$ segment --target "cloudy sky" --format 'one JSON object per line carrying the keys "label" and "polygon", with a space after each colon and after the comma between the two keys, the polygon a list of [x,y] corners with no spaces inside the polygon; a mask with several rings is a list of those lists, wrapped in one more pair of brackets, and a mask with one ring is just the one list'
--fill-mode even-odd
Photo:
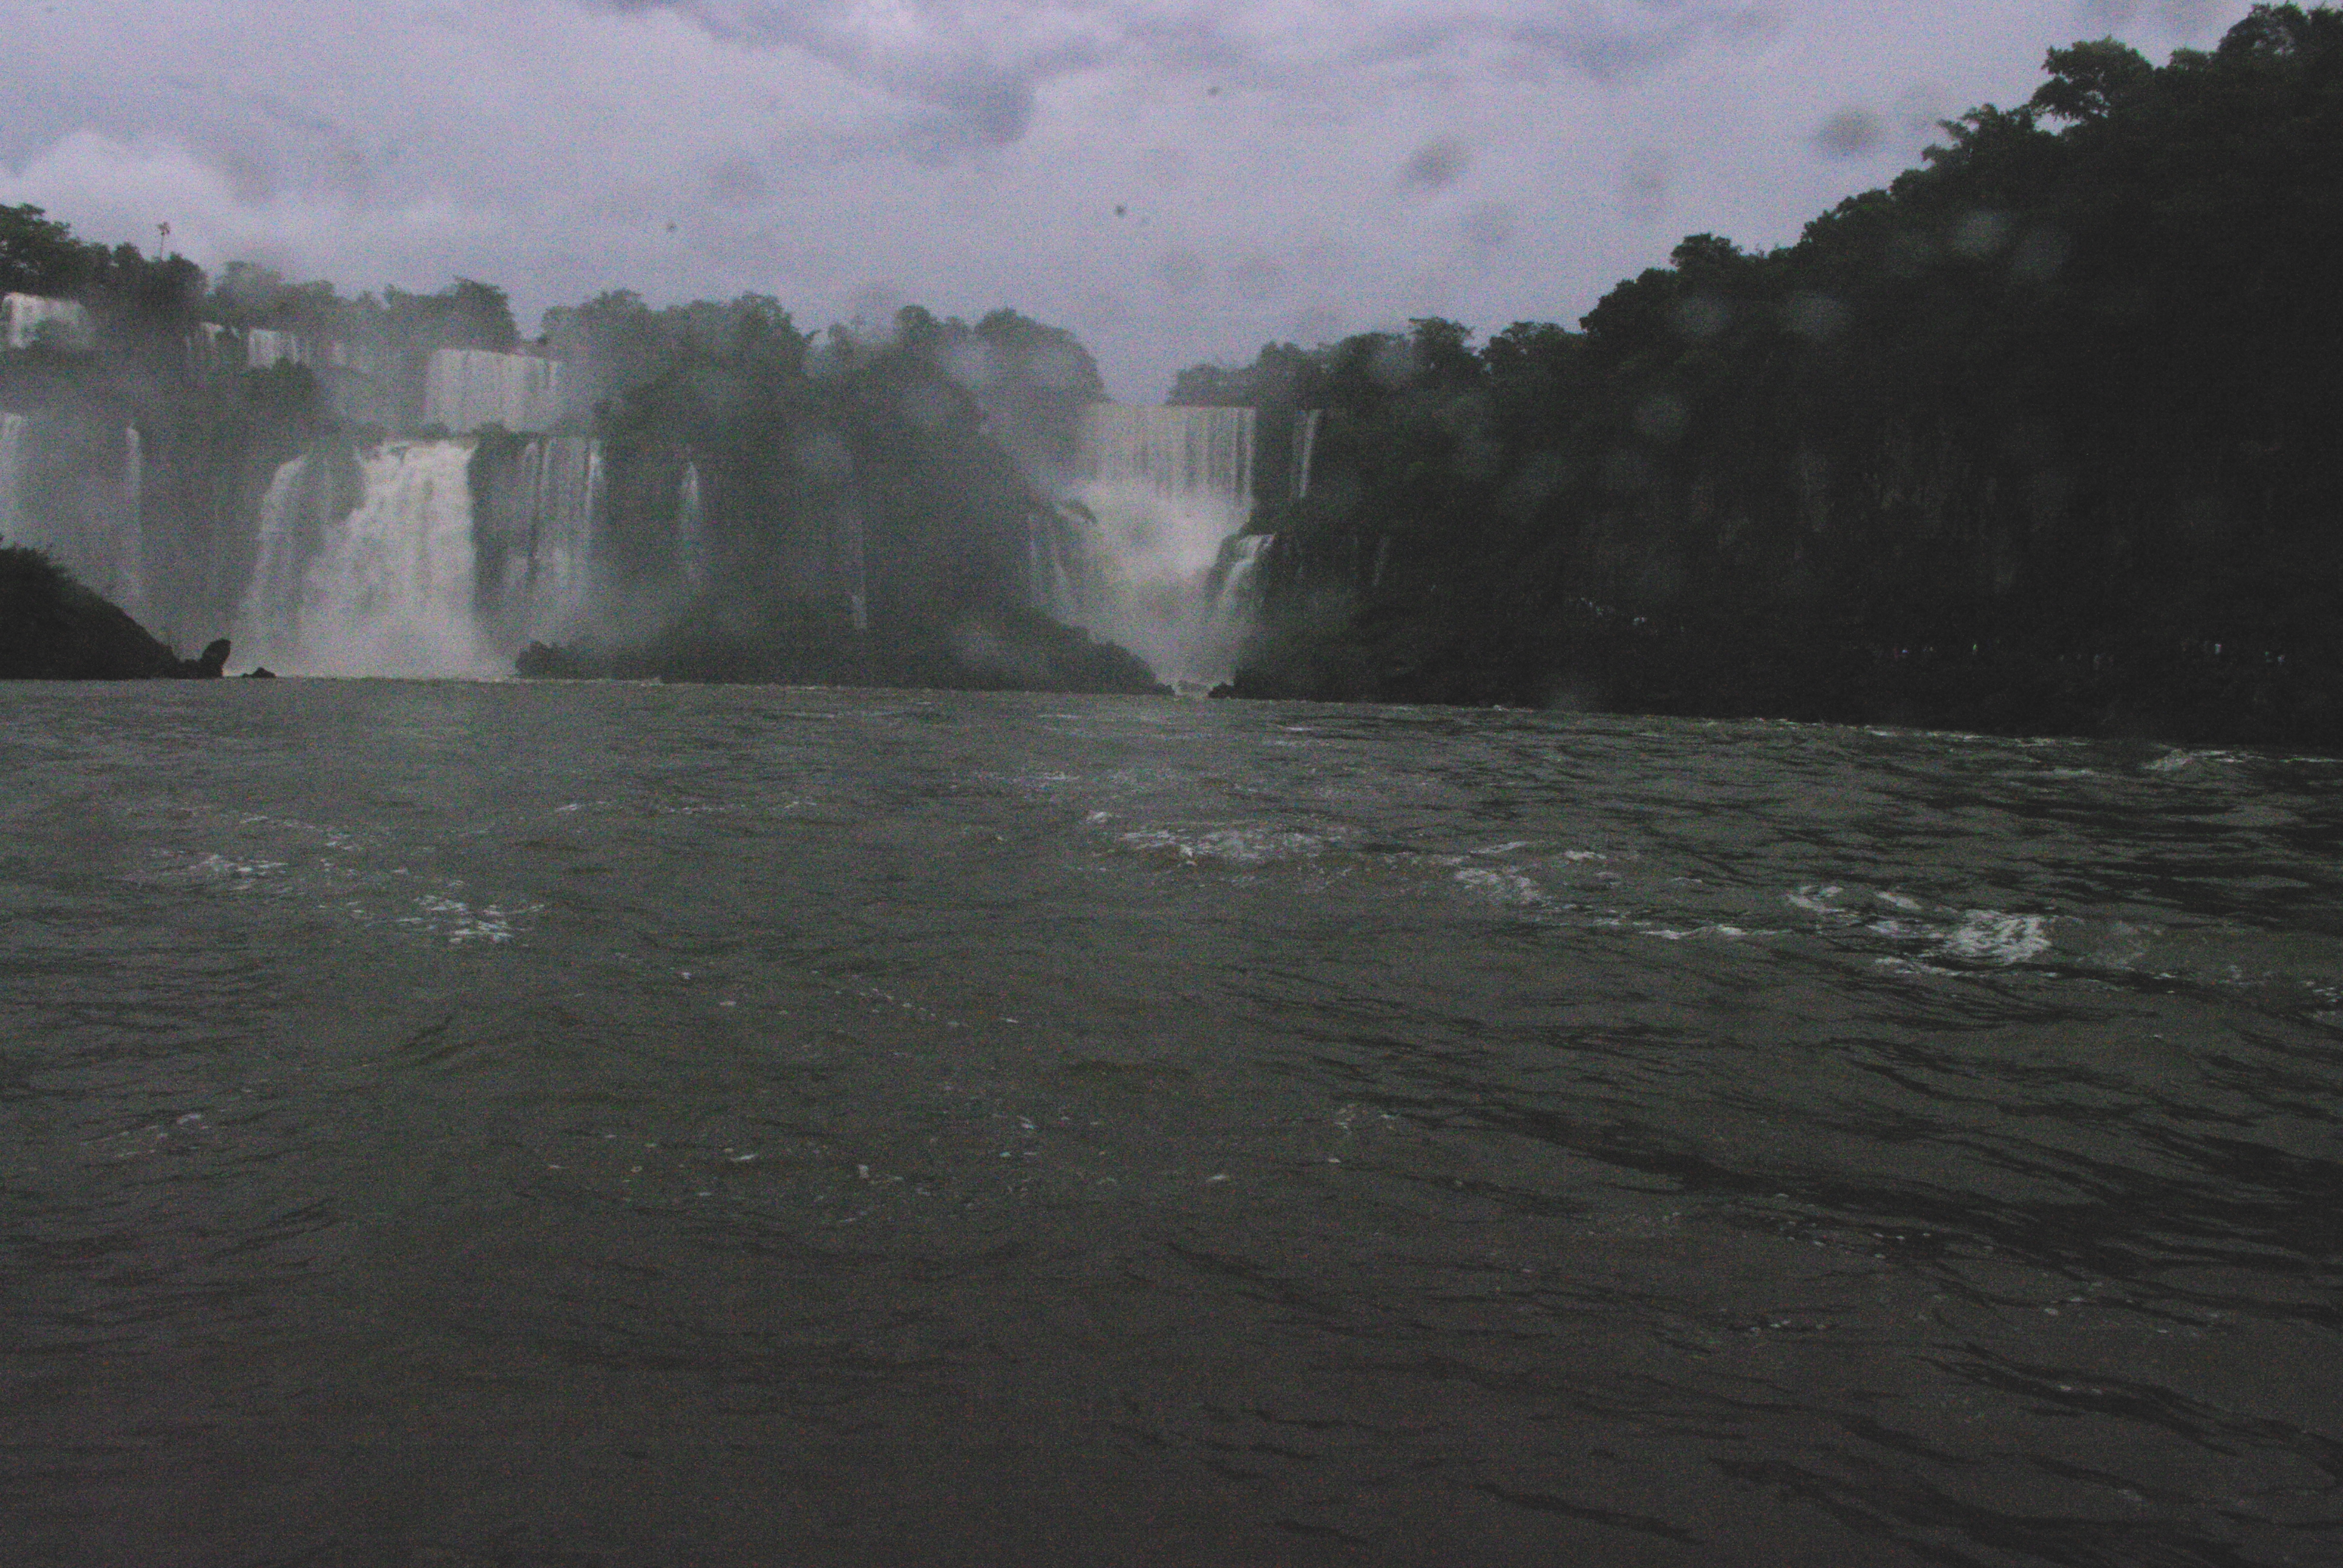
{"label": "cloudy sky", "polygon": [[753,291],[777,295],[807,327],[879,315],[905,300],[970,317],[1003,303],[1079,331],[1122,398],[1156,399],[1181,364],[1246,358],[1266,338],[1314,342],[1432,313],[1492,330],[1518,318],[1574,320],[1616,279],[1659,260],[1684,233],[1717,231],[1755,246],[1790,242],[1806,217],[1912,162],[1938,118],[1983,101],[2022,102],[2047,46],[2113,32],[2160,61],[2177,45],[2207,45],[2247,9],[2244,0],[16,0],[0,86],[0,203],[35,202],[92,237],[154,244],[156,223],[207,267],[241,256],[344,286],[436,288],[459,273],[508,286],[526,330],[544,307],[623,286],[658,303]]}

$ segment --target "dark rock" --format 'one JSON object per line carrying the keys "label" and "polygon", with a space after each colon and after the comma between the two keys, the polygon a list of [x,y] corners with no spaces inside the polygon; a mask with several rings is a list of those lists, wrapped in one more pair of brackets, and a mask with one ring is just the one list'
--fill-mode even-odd
{"label": "dark rock", "polygon": [[0,547],[0,678],[63,680],[146,678],[176,675],[181,664],[169,648],[148,633],[127,614],[82,585],[35,548]]}
{"label": "dark rock", "polygon": [[207,645],[196,659],[181,661],[180,674],[186,678],[209,679],[220,678],[231,649],[230,640],[219,638]]}
{"label": "dark rock", "polygon": [[243,678],[253,679],[272,679],[277,678],[274,672],[264,666],[259,666],[246,673]]}

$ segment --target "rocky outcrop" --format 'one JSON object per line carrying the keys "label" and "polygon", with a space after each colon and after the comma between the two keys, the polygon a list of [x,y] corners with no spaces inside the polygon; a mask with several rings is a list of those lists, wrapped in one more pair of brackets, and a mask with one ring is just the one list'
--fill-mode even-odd
{"label": "rocky outcrop", "polygon": [[167,678],[216,678],[221,674],[231,647],[226,638],[214,641],[197,659],[184,660],[137,624],[128,614],[78,582],[36,549],[0,547],[0,679],[103,680]]}
{"label": "rocky outcrop", "polygon": [[171,649],[139,627],[126,613],[81,585],[36,549],[0,548],[0,678],[63,679],[120,679],[176,675],[180,662]]}

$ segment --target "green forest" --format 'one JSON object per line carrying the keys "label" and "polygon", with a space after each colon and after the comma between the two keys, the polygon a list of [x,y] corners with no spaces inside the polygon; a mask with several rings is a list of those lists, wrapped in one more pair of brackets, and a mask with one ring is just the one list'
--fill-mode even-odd
{"label": "green forest", "polygon": [[[1915,169],[1814,219],[1795,246],[1758,254],[1705,234],[1605,296],[1575,328],[1523,322],[1482,342],[1442,319],[1312,349],[1273,344],[1245,367],[1182,373],[1174,401],[1256,406],[1268,430],[1305,408],[1326,409],[1307,498],[1262,507],[1252,526],[1273,534],[1272,619],[1237,687],[1245,695],[1517,704],[2264,740],[2343,742],[2343,15],[2264,5],[2207,52],[2182,50],[2160,67],[2111,39],[2054,50],[2030,102],[1964,114]],[[1262,493],[1291,497],[1277,472]]]}

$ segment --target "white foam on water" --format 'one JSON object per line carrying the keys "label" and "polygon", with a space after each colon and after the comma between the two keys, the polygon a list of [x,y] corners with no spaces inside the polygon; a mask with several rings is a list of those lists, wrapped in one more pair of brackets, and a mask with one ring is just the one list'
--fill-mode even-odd
{"label": "white foam on water", "polygon": [[415,900],[418,914],[399,918],[393,923],[445,939],[451,947],[475,942],[500,944],[513,940],[516,934],[512,922],[517,919],[543,911],[543,905],[526,905],[508,909],[494,905],[475,909],[466,901],[439,894],[424,894]]}
{"label": "white foam on water", "polygon": [[1530,878],[1518,872],[1477,867],[1463,867],[1453,872],[1455,881],[1501,905],[1524,906],[1542,904],[1548,901],[1547,896]]}
{"label": "white foam on water", "polygon": [[1198,832],[1182,832],[1167,829],[1146,829],[1117,835],[1117,842],[1147,854],[1170,852],[1182,862],[1210,861],[1239,866],[1253,866],[1317,859],[1329,846],[1329,839],[1322,836],[1257,824],[1242,824]]}
{"label": "white foam on water", "polygon": [[2052,948],[2048,917],[2036,914],[2014,914],[1990,910],[1969,910],[1962,924],[1944,938],[1937,950],[1967,960],[2009,966],[2031,960]]}
{"label": "white foam on water", "polygon": [[2242,760],[2237,752],[2212,749],[2197,751],[2176,749],[2155,759],[2142,765],[2142,771],[2163,773],[2177,772],[2202,762],[2234,763]]}
{"label": "white foam on water", "polygon": [[260,879],[286,871],[287,863],[279,860],[248,859],[211,851],[198,856],[188,853],[152,879],[170,884],[195,887],[223,887],[232,890],[247,890]]}
{"label": "white foam on water", "polygon": [[1842,896],[1843,890],[1839,886],[1806,884],[1785,895],[1786,901],[1797,908],[1816,915],[1845,917],[1845,912],[1836,906],[1835,900]]}

